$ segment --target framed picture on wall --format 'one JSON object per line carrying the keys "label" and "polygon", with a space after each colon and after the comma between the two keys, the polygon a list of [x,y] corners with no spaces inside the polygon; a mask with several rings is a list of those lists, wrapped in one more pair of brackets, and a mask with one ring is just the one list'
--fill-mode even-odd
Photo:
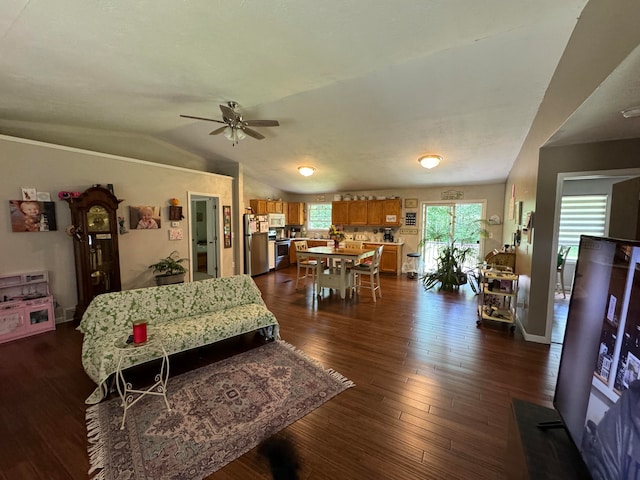
{"label": "framed picture on wall", "polygon": [[231,240],[231,206],[223,206],[223,224],[224,244],[224,248],[231,248],[232,245]]}
{"label": "framed picture on wall", "polygon": [[406,199],[405,200],[405,208],[417,208],[418,206],[418,199],[416,198],[408,198]]}
{"label": "framed picture on wall", "polygon": [[27,200],[9,200],[9,209],[12,228],[12,232],[36,232],[53,231],[57,230],[57,226],[55,212],[55,202],[46,202]]}
{"label": "framed picture on wall", "polygon": [[161,228],[160,207],[147,205],[143,205],[139,206],[129,206],[130,218],[130,229],[142,230],[145,229],[157,229]]}
{"label": "framed picture on wall", "polygon": [[33,201],[37,200],[37,191],[35,187],[23,187],[21,188],[22,196],[22,200],[27,201]]}

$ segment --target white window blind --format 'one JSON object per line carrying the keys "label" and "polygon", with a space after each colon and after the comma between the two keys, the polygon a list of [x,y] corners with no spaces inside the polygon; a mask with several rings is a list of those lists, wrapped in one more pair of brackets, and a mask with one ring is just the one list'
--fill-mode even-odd
{"label": "white window blind", "polygon": [[604,236],[605,230],[608,195],[571,195],[573,196],[562,196],[559,231],[559,245],[572,246],[568,258],[577,258],[580,235]]}

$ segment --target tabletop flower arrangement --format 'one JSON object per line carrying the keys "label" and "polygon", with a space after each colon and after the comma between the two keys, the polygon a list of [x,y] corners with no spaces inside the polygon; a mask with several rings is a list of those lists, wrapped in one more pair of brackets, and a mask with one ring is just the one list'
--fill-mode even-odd
{"label": "tabletop flower arrangement", "polygon": [[342,226],[332,224],[329,229],[329,236],[334,242],[335,249],[336,248],[338,248],[340,241],[344,240],[345,236],[345,235],[342,229]]}

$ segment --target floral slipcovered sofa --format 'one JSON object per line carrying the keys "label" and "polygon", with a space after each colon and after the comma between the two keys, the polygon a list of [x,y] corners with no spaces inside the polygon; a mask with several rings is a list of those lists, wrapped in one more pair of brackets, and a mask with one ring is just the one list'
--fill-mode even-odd
{"label": "floral slipcovered sofa", "polygon": [[[148,335],[159,335],[166,351],[169,355],[249,332],[259,330],[267,337],[279,339],[279,326],[276,318],[266,307],[260,291],[251,277],[247,275],[238,275],[195,282],[137,289],[103,294],[95,297],[86,310],[78,328],[84,335],[82,349],[82,363],[86,373],[99,385],[85,402],[91,405],[100,402],[108,392],[107,380],[116,371],[119,355],[115,343],[124,341],[132,332],[134,320],[147,320]],[[143,363],[161,357],[162,349],[143,349],[145,354],[123,359],[123,368]]]}

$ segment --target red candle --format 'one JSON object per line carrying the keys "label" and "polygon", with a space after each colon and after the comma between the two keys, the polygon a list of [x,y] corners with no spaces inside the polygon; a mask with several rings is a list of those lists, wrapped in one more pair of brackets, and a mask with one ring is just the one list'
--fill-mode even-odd
{"label": "red candle", "polygon": [[147,325],[146,321],[142,320],[138,320],[133,323],[133,342],[136,344],[145,343],[147,340]]}

